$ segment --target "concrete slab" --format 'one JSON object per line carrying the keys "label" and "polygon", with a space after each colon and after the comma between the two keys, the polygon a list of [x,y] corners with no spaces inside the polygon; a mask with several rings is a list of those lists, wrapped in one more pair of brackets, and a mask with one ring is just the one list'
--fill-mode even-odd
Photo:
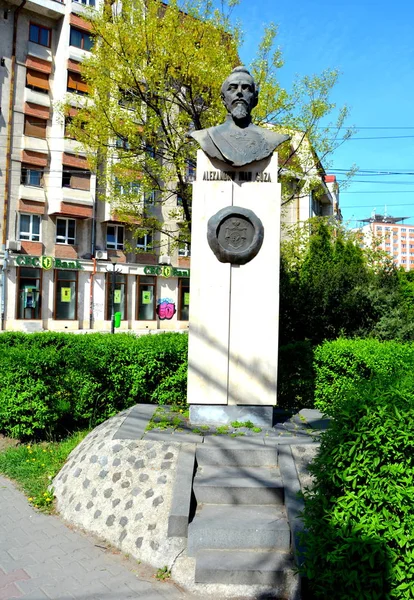
{"label": "concrete slab", "polygon": [[156,405],[146,404],[137,404],[131,408],[123,422],[119,428],[114,434],[113,439],[122,439],[141,440],[145,432],[145,429],[152,417],[157,407]]}
{"label": "concrete slab", "polygon": [[230,424],[234,421],[242,422],[251,421],[257,426],[271,427],[273,424],[273,406],[259,406],[225,405],[202,405],[192,404],[190,407],[190,423],[195,425],[199,424],[216,425]]}
{"label": "concrete slab", "polygon": [[176,468],[176,474],[173,491],[169,518],[168,521],[168,537],[187,537],[189,519],[190,515],[192,491],[192,485],[195,468],[196,445],[192,444],[185,444],[180,448]]}
{"label": "concrete slab", "polygon": [[284,507],[270,506],[205,505],[197,514],[197,518],[189,525],[188,556],[197,556],[198,551],[202,549],[242,549],[246,550],[269,549],[277,549],[289,551],[290,545],[290,529]]}
{"label": "concrete slab", "polygon": [[272,596],[287,598],[286,590],[288,583],[289,572],[294,566],[289,554],[269,552],[232,552],[204,550],[198,554],[195,578],[196,582],[202,583],[207,581],[216,583],[239,584],[252,585],[257,584],[281,586],[280,596]]}

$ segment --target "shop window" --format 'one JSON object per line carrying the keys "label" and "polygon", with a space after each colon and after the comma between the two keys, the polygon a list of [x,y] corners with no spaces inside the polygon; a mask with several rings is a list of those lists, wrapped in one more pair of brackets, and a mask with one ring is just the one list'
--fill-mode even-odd
{"label": "shop window", "polygon": [[152,250],[152,242],[153,238],[152,233],[147,233],[137,238],[136,247],[141,250],[148,252]]}
{"label": "shop window", "polygon": [[63,270],[55,270],[55,302],[54,319],[59,320],[76,320],[77,316],[77,304],[78,282],[78,275],[77,271]]}
{"label": "shop window", "polygon": [[88,94],[89,90],[88,86],[81,74],[76,72],[68,71],[67,86],[67,91],[70,92],[83,95]]}
{"label": "shop window", "polygon": [[41,299],[41,269],[36,269],[24,267],[17,268],[18,283],[17,288],[17,319],[40,319],[41,317],[40,303]]}
{"label": "shop window", "polygon": [[183,321],[189,320],[190,289],[190,278],[178,278],[178,320]]}
{"label": "shop window", "polygon": [[137,276],[137,320],[155,320],[156,318],[156,276]]}
{"label": "shop window", "polygon": [[106,245],[107,249],[123,250],[124,246],[124,225],[107,225],[107,240]]}
{"label": "shop window", "polygon": [[36,117],[26,115],[24,122],[24,134],[28,136],[40,138],[46,139],[47,120]]}
{"label": "shop window", "polygon": [[42,93],[49,93],[49,74],[45,73],[28,68],[26,70],[26,87]]}
{"label": "shop window", "polygon": [[43,183],[43,170],[38,168],[27,165],[22,164],[21,173],[21,184],[31,186],[42,187]]}
{"label": "shop window", "polygon": [[50,47],[51,43],[51,29],[34,23],[30,23],[29,34],[29,41],[33,42],[46,47]]}
{"label": "shop window", "polygon": [[56,244],[63,244],[74,245],[75,243],[76,222],[75,219],[56,218]]}
{"label": "shop window", "polygon": [[68,187],[74,189],[78,189],[88,191],[90,190],[90,171],[85,170],[73,167],[63,166],[62,179],[62,187]]}
{"label": "shop window", "polygon": [[19,240],[36,241],[40,241],[40,225],[41,219],[39,215],[31,214],[20,214],[19,225]]}
{"label": "shop window", "polygon": [[84,31],[71,26],[70,33],[70,45],[79,48],[90,51],[93,46],[93,39],[92,35]]}
{"label": "shop window", "polygon": [[[121,312],[121,320],[127,320],[127,275],[116,273],[115,276],[115,284],[113,297],[114,307],[114,312]],[[106,288],[107,292],[106,297],[106,319],[111,321],[112,305],[112,273],[107,273],[106,280]]]}

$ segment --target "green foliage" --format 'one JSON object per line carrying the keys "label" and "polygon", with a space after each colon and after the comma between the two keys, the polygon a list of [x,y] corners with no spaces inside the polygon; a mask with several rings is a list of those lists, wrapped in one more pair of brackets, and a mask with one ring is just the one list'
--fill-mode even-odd
{"label": "green foliage", "polygon": [[320,451],[310,469],[316,479],[314,488],[306,493],[304,514],[306,551],[303,572],[309,578],[315,598],[345,600],[356,598],[371,600],[409,600],[414,598],[414,397],[411,373],[392,378],[392,384],[385,368],[385,376],[377,376],[366,385],[347,391],[346,401],[336,405],[335,418],[327,432],[323,435]]}
{"label": "green foliage", "polygon": [[280,341],[282,345],[309,339],[313,345],[342,336],[373,337],[384,340],[414,341],[414,288],[411,275],[402,271],[398,272],[388,259],[376,251],[374,263],[372,250],[361,249],[357,236],[336,223],[330,223],[325,219],[313,219],[296,229],[282,245],[282,254],[280,288]]}
{"label": "green foliage", "polygon": [[53,509],[53,492],[49,488],[52,480],[60,470],[70,453],[81,441],[87,435],[88,431],[81,431],[73,434],[63,441],[56,443],[42,443],[16,446],[0,453],[0,472],[16,481],[33,505],[43,511],[50,513]]}
{"label": "green foliage", "polygon": [[279,347],[278,362],[278,378],[277,389],[278,407],[293,411],[299,410],[305,407],[309,408],[313,407],[314,399],[314,380],[313,357],[313,349],[310,341],[302,341]]}
{"label": "green foliage", "polygon": [[382,342],[373,339],[357,340],[339,339],[331,342],[326,342],[315,349],[315,407],[328,415],[336,416],[337,410],[347,403],[349,393],[356,395],[365,393],[365,389],[372,379],[381,378],[383,385],[387,384],[391,387],[401,376],[412,377],[412,385],[414,390],[414,345],[395,342]]}
{"label": "green foliage", "polygon": [[52,438],[80,428],[93,427],[121,410],[137,403],[185,404],[186,393],[185,388],[187,352],[187,335],[167,334],[138,337],[127,334],[108,335],[102,334],[75,335],[71,334],[43,333],[39,334],[5,334],[0,336],[0,431],[12,437],[25,438]]}

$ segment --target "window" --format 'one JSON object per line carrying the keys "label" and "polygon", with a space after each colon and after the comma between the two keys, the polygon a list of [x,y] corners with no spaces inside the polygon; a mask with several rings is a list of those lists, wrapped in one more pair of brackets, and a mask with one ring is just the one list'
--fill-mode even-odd
{"label": "window", "polygon": [[95,0],[72,0],[80,4],[87,5],[93,7],[95,7]]}
{"label": "window", "polygon": [[41,317],[40,307],[41,293],[41,269],[36,269],[24,267],[20,267],[17,272],[18,274],[17,299],[17,319],[40,319]]}
{"label": "window", "polygon": [[90,190],[90,171],[85,170],[73,167],[63,166],[62,179],[62,187],[68,187],[74,189],[78,189],[87,191]]}
{"label": "window", "polygon": [[39,215],[31,214],[20,214],[19,227],[19,240],[36,241],[40,241],[40,225],[41,219]]}
{"label": "window", "polygon": [[409,231],[409,233],[414,233],[414,229],[410,228]]}
{"label": "window", "polygon": [[28,68],[26,70],[26,87],[42,93],[49,93],[49,74],[45,73]]}
{"label": "window", "polygon": [[37,24],[31,23],[29,30],[29,41],[33,42],[43,46],[50,47],[51,43],[51,29]]}
{"label": "window", "polygon": [[390,231],[391,228],[389,227],[385,227],[385,231]]}
{"label": "window", "polygon": [[21,173],[21,184],[26,185],[40,187],[43,185],[43,170],[29,165],[22,164]]}
{"label": "window", "polygon": [[155,320],[156,318],[156,276],[137,276],[137,320]]}
{"label": "window", "polygon": [[196,167],[193,161],[188,161],[186,167],[186,178],[188,182],[191,182],[195,181],[196,177]]}
{"label": "window", "polygon": [[[178,252],[178,256],[181,257],[190,257],[191,255],[191,248],[190,243],[186,242],[181,239],[179,239]],[[180,235],[179,238],[181,237]]]}
{"label": "window", "polygon": [[377,230],[382,230],[382,226],[377,226]]}
{"label": "window", "polygon": [[71,26],[70,33],[70,45],[86,50],[90,51],[93,46],[93,37],[89,33]]}
{"label": "window", "polygon": [[178,278],[178,304],[179,302],[178,311],[178,320],[182,320],[185,321],[189,319],[190,290],[190,278]]}
{"label": "window", "polygon": [[68,71],[67,86],[67,91],[78,94],[83,95],[88,94],[89,90],[87,83],[83,79],[81,74],[76,72]]}
{"label": "window", "polygon": [[61,244],[75,245],[75,237],[76,223],[75,219],[69,219],[57,218],[56,223],[56,243]]}
{"label": "window", "polygon": [[126,138],[122,136],[117,136],[115,144],[116,148],[126,150],[130,150],[130,145],[127,138]]}
{"label": "window", "polygon": [[156,193],[153,189],[152,191],[146,192],[145,191],[144,198],[144,205],[149,206],[154,205],[155,201],[155,197]]}
{"label": "window", "polygon": [[54,319],[61,320],[76,320],[77,316],[77,301],[78,279],[78,275],[77,271],[63,270],[55,270],[55,300]]}
{"label": "window", "polygon": [[[114,304],[114,312],[121,312],[121,320],[127,320],[127,314],[126,310],[127,306],[127,275],[116,273],[115,276],[115,285],[113,298]],[[107,273],[106,290],[107,290],[106,305],[106,319],[110,321],[112,310],[112,273]]]}
{"label": "window", "polygon": [[401,232],[406,232],[406,228],[401,228]]}
{"label": "window", "polygon": [[24,125],[24,134],[28,136],[40,138],[44,139],[46,138],[47,120],[31,116],[25,116]]}
{"label": "window", "polygon": [[120,225],[107,225],[107,241],[106,245],[107,249],[112,249],[123,250],[124,246],[124,226]]}
{"label": "window", "polygon": [[129,194],[138,194],[140,190],[140,183],[138,182],[131,182],[121,183],[119,179],[115,177],[114,182],[114,186],[116,190],[120,195]]}
{"label": "window", "polygon": [[137,246],[137,248],[146,251],[144,252],[151,251],[152,249],[152,233],[147,233],[137,238],[136,248]]}

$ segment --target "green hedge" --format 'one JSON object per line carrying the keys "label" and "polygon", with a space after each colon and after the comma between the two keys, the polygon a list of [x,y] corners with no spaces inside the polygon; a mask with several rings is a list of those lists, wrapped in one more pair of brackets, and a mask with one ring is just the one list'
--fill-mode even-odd
{"label": "green hedge", "polygon": [[371,380],[380,377],[383,385],[391,386],[402,376],[412,377],[411,382],[414,389],[414,344],[389,341],[383,342],[372,339],[357,340],[339,339],[338,340],[324,343],[315,349],[314,359],[315,377],[315,407],[328,415],[335,416],[337,407],[342,404],[350,392],[355,393],[362,390]]}
{"label": "green hedge", "polygon": [[357,391],[349,391],[344,402],[336,404],[335,417],[329,429],[323,436],[320,451],[311,469],[316,479],[314,490],[305,494],[304,522],[307,533],[304,540],[306,548],[303,572],[309,580],[315,598],[342,600],[356,599],[377,600],[412,600],[414,596],[414,393],[411,374],[402,375],[390,386],[388,369],[384,377],[378,376]]}
{"label": "green hedge", "polygon": [[62,435],[77,429],[96,425],[125,408],[139,402],[164,404],[171,403],[185,404],[186,398],[187,350],[187,335],[171,333],[138,337],[128,334],[96,334],[78,335],[63,333],[47,333],[35,334],[5,333],[0,336],[0,432],[13,437],[50,438]]}

